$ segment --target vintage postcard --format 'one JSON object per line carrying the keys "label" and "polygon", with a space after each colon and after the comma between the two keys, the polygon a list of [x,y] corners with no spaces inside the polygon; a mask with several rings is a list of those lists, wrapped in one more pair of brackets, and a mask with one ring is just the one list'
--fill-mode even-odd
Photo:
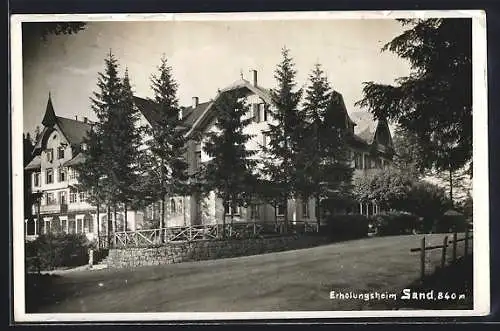
{"label": "vintage postcard", "polygon": [[395,317],[485,316],[490,310],[486,46],[486,19],[484,11],[354,11],[350,12],[210,13],[175,14],[15,15],[11,18],[11,80],[14,314],[15,322],[247,320]]}

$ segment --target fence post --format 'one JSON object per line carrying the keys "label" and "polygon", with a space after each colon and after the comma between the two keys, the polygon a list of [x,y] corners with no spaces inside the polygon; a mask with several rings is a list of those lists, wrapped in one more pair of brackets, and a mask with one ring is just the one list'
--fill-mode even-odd
{"label": "fence post", "polygon": [[421,239],[420,259],[420,278],[423,282],[423,280],[425,276],[425,236]]}
{"label": "fence post", "polygon": [[446,253],[448,242],[448,236],[445,236],[443,240],[443,244],[441,260],[441,268],[444,268],[446,264]]}
{"label": "fence post", "polygon": [[457,250],[457,232],[454,232],[453,235],[453,242],[452,255],[452,259],[454,263],[456,260],[457,254],[456,256]]}
{"label": "fence post", "polygon": [[464,256],[467,256],[468,254],[469,238],[469,229],[470,228],[466,227],[465,232],[464,249]]}

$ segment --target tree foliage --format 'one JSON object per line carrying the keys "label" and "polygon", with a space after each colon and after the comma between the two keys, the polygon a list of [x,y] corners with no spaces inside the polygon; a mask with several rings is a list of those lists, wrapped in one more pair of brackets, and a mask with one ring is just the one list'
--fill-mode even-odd
{"label": "tree foliage", "polygon": [[306,117],[306,128],[301,148],[302,153],[305,157],[304,163],[306,164],[304,175],[298,178],[305,178],[304,182],[298,185],[306,198],[312,193],[317,199],[317,215],[320,215],[319,208],[319,198],[327,198],[333,195],[337,197],[349,195],[351,188],[352,172],[347,147],[345,143],[346,127],[346,119],[340,94],[332,89],[320,64],[316,64],[309,77],[309,85],[306,90],[304,109]]}
{"label": "tree foliage", "polygon": [[246,148],[246,143],[251,139],[251,135],[245,133],[244,129],[253,119],[244,117],[248,112],[248,107],[245,98],[236,91],[220,93],[213,106],[215,117],[215,129],[208,133],[205,145],[205,151],[211,159],[206,164],[204,171],[204,180],[208,188],[215,191],[216,195],[221,198],[225,206],[229,204],[232,210],[238,206],[245,206],[250,203],[256,182],[253,170],[256,163],[252,156],[256,153]]}
{"label": "tree foliage", "polygon": [[151,87],[154,96],[152,100],[156,106],[156,121],[143,128],[147,136],[151,138],[147,142],[148,149],[142,161],[147,173],[144,182],[143,188],[154,201],[161,201],[161,221],[165,219],[165,195],[183,194],[187,192],[187,186],[188,176],[187,171],[188,167],[185,157],[187,145],[184,136],[186,130],[182,125],[179,115],[180,108],[178,104],[177,93],[178,86],[172,74],[172,68],[168,65],[167,58],[163,56],[157,72],[151,76]]}
{"label": "tree foliage", "polygon": [[419,165],[425,169],[454,170],[460,168],[472,158],[472,54],[471,20],[459,18],[439,18],[423,20],[400,20],[403,26],[409,28],[384,46],[383,51],[391,51],[409,62],[412,72],[406,77],[399,78],[394,85],[379,84],[374,82],[365,82],[363,90],[364,96],[357,104],[367,108],[378,118],[387,118],[394,121],[401,127],[414,135],[422,149]]}
{"label": "tree foliage", "polygon": [[[278,65],[274,74],[278,87],[271,92],[274,109],[270,111],[273,120],[268,125],[269,129],[267,135],[270,139],[268,146],[263,148],[266,158],[264,164],[264,173],[274,188],[271,190],[279,195],[272,200],[282,201],[286,211],[287,199],[301,192],[300,181],[303,177],[305,157],[303,153],[303,144],[305,112],[298,109],[303,90],[297,89],[295,80],[296,74],[295,65],[289,54],[289,50],[285,48],[282,51],[282,60]],[[285,230],[287,230],[287,215],[285,211]]]}

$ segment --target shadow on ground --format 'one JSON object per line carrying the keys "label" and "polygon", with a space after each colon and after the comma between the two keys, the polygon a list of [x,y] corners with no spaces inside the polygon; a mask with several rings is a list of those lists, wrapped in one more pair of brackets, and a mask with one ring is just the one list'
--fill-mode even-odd
{"label": "shadow on ground", "polygon": [[[449,310],[462,310],[473,309],[473,260],[471,255],[458,259],[455,263],[443,268],[439,268],[432,274],[428,276],[422,281],[417,281],[409,285],[401,292],[399,297],[395,304],[398,309],[423,309],[440,310],[444,309]],[[410,294],[410,299],[405,299],[405,292]],[[425,296],[425,298],[414,298],[415,295]]]}

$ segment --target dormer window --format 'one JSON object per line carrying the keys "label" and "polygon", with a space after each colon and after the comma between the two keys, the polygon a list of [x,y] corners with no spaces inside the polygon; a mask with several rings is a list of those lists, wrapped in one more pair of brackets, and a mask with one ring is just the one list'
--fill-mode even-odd
{"label": "dormer window", "polygon": [[81,146],[81,150],[86,151],[88,147],[86,143],[82,143]]}

